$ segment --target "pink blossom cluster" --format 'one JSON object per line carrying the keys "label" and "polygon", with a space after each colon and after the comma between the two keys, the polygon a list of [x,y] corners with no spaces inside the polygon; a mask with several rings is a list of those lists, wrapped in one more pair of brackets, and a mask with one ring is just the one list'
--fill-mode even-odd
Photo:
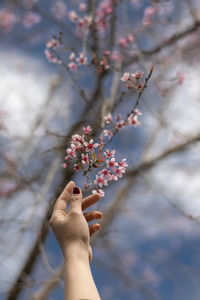
{"label": "pink blossom cluster", "polygon": [[87,58],[85,54],[81,52],[80,54],[79,52],[79,56],[76,57],[75,53],[73,52],[71,52],[69,56],[70,63],[68,65],[69,69],[73,71],[77,71],[78,70],[78,66],[82,65],[86,65],[87,63]]}
{"label": "pink blossom cluster", "polygon": [[[86,15],[82,17],[81,17],[73,10],[68,13],[68,17],[71,22],[76,24],[77,34],[79,37],[83,37],[86,29],[89,27],[92,21],[92,17],[90,15]],[[86,8],[82,2],[79,7],[80,11],[83,12]]]}
{"label": "pink blossom cluster", "polygon": [[113,13],[113,5],[114,1],[112,0],[105,0],[101,1],[97,8],[96,12],[95,23],[97,30],[101,31],[99,32],[104,32],[106,29],[106,21],[109,16]]}
{"label": "pink blossom cluster", "polygon": [[58,1],[55,1],[51,7],[51,12],[56,19],[62,19],[66,17],[67,13],[67,8],[65,2],[61,0],[56,0]]}
{"label": "pink blossom cluster", "polygon": [[49,40],[48,40],[46,44],[47,50],[46,48],[45,53],[46,57],[50,63],[54,63],[61,64],[61,60],[55,56],[55,55],[52,50],[53,50],[59,47],[60,45],[60,43],[58,39],[54,38],[53,38]]}
{"label": "pink blossom cluster", "polygon": [[10,32],[15,24],[19,21],[19,20],[18,16],[9,9],[5,8],[2,8],[0,11],[0,28],[1,28],[6,32]]}
{"label": "pink blossom cluster", "polygon": [[41,21],[41,19],[40,15],[39,15],[36,13],[29,11],[31,12],[27,12],[24,17],[23,23],[24,27],[29,28],[37,24]]}
{"label": "pink blossom cluster", "polygon": [[106,125],[108,125],[112,127],[109,129],[104,129],[103,132],[103,136],[109,140],[113,137],[114,133],[127,126],[127,125],[136,127],[140,125],[140,122],[137,117],[143,114],[138,110],[140,109],[134,109],[134,111],[128,115],[126,119],[123,119],[120,113],[114,118],[110,113],[106,116],[104,118]]}
{"label": "pink blossom cluster", "polygon": [[139,93],[143,87],[143,83],[139,80],[143,78],[143,72],[139,71],[140,72],[133,73],[125,72],[121,78],[121,82],[122,81],[127,85],[125,86],[129,89],[136,89]]}
{"label": "pink blossom cluster", "polygon": [[134,41],[134,38],[132,34],[127,34],[129,35],[125,38],[126,37],[120,38],[119,43],[120,46],[124,48],[126,48],[128,44]]}
{"label": "pink blossom cluster", "polygon": [[[125,158],[118,162],[115,159],[115,150],[108,150],[110,149],[103,150],[104,145],[99,137],[99,143],[95,143],[90,134],[91,134],[92,129],[90,125],[83,127],[84,134],[73,134],[70,148],[66,149],[65,163],[63,165],[64,169],[65,168],[72,164],[75,171],[82,170],[88,181],[83,185],[87,189],[90,185],[95,185],[95,189],[91,192],[95,193],[99,193],[104,196],[103,186],[106,186],[113,180],[117,181],[125,172],[126,168],[128,165]],[[88,173],[98,168],[99,170],[94,180],[90,179]]]}
{"label": "pink blossom cluster", "polygon": [[158,11],[158,6],[154,5],[153,5],[146,7],[144,13],[143,24],[146,26],[150,26],[152,24],[152,20],[155,15]]}
{"label": "pink blossom cluster", "polygon": [[46,57],[50,63],[54,63],[61,64],[62,62],[59,58],[55,57],[55,55],[48,49],[46,49],[45,52]]}
{"label": "pink blossom cluster", "polygon": [[110,68],[109,61],[109,60],[111,53],[109,50],[105,50],[107,51],[104,51],[103,55],[99,60],[94,52],[93,57],[92,63],[97,66],[97,71],[100,73],[105,70],[108,70]]}

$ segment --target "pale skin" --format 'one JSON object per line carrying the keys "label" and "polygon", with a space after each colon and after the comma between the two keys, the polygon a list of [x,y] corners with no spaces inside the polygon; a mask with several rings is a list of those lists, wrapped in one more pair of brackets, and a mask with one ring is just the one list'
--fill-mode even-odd
{"label": "pale skin", "polygon": [[[102,213],[96,210],[84,213],[83,211],[101,199],[99,194],[90,195],[82,200],[82,193],[80,188],[78,188],[80,194],[73,194],[75,183],[71,180],[65,188],[57,200],[54,207],[50,222],[51,227],[64,255],[64,263],[65,273],[64,277],[65,283],[65,300],[101,300],[93,278],[90,267],[90,262],[92,258],[92,249],[90,245],[90,237],[100,229],[100,224],[96,223],[89,226],[88,222],[102,218]],[[66,212],[66,208],[69,201],[69,208]]]}

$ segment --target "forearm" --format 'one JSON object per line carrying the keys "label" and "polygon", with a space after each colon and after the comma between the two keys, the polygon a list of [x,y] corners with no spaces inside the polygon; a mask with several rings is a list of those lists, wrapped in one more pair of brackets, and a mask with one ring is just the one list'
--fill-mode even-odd
{"label": "forearm", "polygon": [[65,300],[92,300],[101,300],[98,292],[91,272],[88,253],[85,251],[76,248],[74,249],[70,249],[65,255]]}

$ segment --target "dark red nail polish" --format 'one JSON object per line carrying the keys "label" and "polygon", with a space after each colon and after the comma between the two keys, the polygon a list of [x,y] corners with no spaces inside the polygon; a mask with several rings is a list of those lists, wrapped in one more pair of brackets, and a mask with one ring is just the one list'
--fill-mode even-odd
{"label": "dark red nail polish", "polygon": [[75,186],[73,189],[73,194],[80,194],[80,189],[79,188]]}

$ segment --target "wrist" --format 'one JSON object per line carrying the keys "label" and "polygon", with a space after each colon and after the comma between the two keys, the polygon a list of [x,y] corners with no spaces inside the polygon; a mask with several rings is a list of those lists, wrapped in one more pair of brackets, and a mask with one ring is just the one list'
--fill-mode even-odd
{"label": "wrist", "polygon": [[73,243],[66,245],[63,250],[64,259],[67,260],[78,260],[87,261],[89,262],[90,255],[89,246],[84,245],[80,243]]}

